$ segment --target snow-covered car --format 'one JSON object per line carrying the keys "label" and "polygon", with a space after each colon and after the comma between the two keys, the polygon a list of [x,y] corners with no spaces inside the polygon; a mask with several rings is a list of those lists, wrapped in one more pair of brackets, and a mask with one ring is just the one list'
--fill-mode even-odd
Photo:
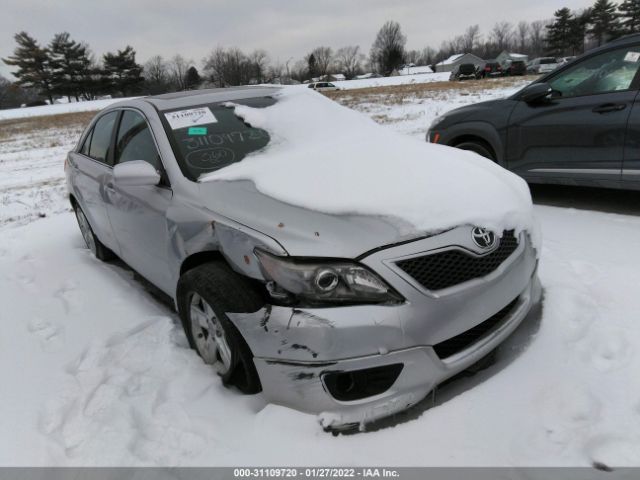
{"label": "snow-covered car", "polygon": [[336,91],[340,89],[332,83],[330,82],[315,82],[310,84],[309,83],[308,88],[318,91]]}
{"label": "snow-covered car", "polygon": [[191,346],[223,379],[247,394],[261,391],[268,401],[317,414],[325,428],[342,428],[375,420],[416,404],[441,382],[474,364],[495,349],[526,317],[541,297],[537,271],[539,244],[528,187],[522,179],[474,153],[420,142],[385,129],[366,117],[304,88],[247,87],[175,93],[123,101],[98,113],[66,160],[66,175],[70,199],[87,246],[100,260],[115,255],[173,299]]}
{"label": "snow-covered car", "polygon": [[527,68],[527,73],[538,74],[548,73],[553,71],[557,68],[559,64],[557,59],[553,57],[540,57],[532,60],[529,64]]}

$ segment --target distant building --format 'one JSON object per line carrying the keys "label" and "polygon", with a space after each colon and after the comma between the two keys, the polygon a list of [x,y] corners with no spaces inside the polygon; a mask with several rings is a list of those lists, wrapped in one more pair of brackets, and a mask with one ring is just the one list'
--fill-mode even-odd
{"label": "distant building", "polygon": [[410,65],[406,65],[398,71],[398,75],[411,75],[418,74],[433,73],[432,67],[428,66],[417,66],[412,64]]}
{"label": "distant building", "polygon": [[322,77],[321,77],[320,81],[326,81],[330,82],[337,81],[345,81],[346,79],[345,75],[340,73],[336,73],[332,74],[328,74]]}
{"label": "distant building", "polygon": [[496,57],[496,61],[502,65],[503,67],[508,66],[511,62],[516,61],[521,61],[528,62],[528,55],[521,54],[512,52],[509,52],[505,50]]}
{"label": "distant building", "polygon": [[456,69],[459,65],[464,64],[473,64],[480,67],[484,65],[485,61],[479,57],[470,53],[462,53],[453,55],[446,59],[436,64],[436,72],[450,72]]}
{"label": "distant building", "polygon": [[379,78],[382,76],[380,74],[376,73],[364,73],[366,74],[359,75],[354,78],[360,80],[362,79]]}

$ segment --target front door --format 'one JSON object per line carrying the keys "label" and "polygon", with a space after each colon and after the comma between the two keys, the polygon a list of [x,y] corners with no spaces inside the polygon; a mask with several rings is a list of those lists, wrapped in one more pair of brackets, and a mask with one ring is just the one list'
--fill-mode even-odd
{"label": "front door", "polygon": [[613,49],[588,57],[547,80],[553,91],[551,100],[529,104],[521,100],[513,110],[507,135],[507,159],[510,169],[531,181],[557,181],[563,183],[589,183],[600,184],[608,182],[619,183],[621,176],[623,154],[627,124],[637,92],[640,51],[639,46]]}
{"label": "front door", "polygon": [[114,159],[115,165],[132,160],[143,160],[153,165],[163,178],[158,186],[124,186],[112,181],[107,187],[109,199],[107,210],[114,232],[119,244],[120,255],[127,264],[166,293],[172,294],[167,258],[168,236],[166,213],[172,198],[172,192],[168,185],[157,147],[150,128],[141,112],[126,109],[122,112],[115,140]]}

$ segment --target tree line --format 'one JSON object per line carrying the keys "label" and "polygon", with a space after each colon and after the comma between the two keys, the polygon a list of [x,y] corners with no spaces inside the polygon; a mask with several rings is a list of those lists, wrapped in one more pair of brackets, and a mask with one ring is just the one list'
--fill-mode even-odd
{"label": "tree line", "polygon": [[273,61],[265,50],[259,49],[246,53],[235,47],[217,47],[202,60],[200,73],[194,61],[179,55],[166,59],[159,55],[151,57],[144,65],[137,63],[135,49],[130,46],[102,55],[98,60],[87,44],[73,40],[68,32],[56,34],[47,45],[42,45],[25,31],[15,35],[16,47],[12,55],[2,60],[14,69],[15,83],[0,77],[0,108],[14,107],[41,97],[51,102],[58,97],[66,97],[70,100],[90,100],[102,95],[123,96],[138,94],[153,94],[198,88],[202,85],[220,87],[250,84],[303,82],[339,73],[349,80],[363,73],[376,73],[387,77],[405,65],[434,65],[456,53],[472,53],[484,59],[494,58],[503,50],[515,51],[532,57],[577,55],[622,35],[640,32],[640,0],[622,0],[619,4],[609,0],[596,0],[591,7],[577,11],[561,7],[550,20],[522,21],[516,23],[498,21],[486,35],[482,33],[478,25],[471,25],[461,34],[443,42],[438,49],[428,46],[420,50],[406,49],[407,40],[398,22],[388,21],[378,31],[367,55],[358,46],[350,45],[335,49],[319,45],[298,61]]}

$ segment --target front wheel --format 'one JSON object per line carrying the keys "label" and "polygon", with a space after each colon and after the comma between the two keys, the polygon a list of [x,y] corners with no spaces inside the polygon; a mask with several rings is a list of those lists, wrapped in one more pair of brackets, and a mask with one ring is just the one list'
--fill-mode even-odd
{"label": "front wheel", "polygon": [[261,389],[261,385],[253,360],[253,355],[243,337],[227,316],[227,312],[256,312],[264,303],[260,295],[254,288],[251,283],[233,271],[224,262],[210,262],[194,268],[186,272],[180,279],[178,289],[178,309],[189,344],[198,354],[206,364],[211,365],[220,377],[225,385],[234,385],[242,392],[247,394],[258,393]]}
{"label": "front wheel", "polygon": [[456,145],[454,147],[464,150],[471,151],[490,160],[495,161],[494,155],[492,153],[488,148],[481,144],[476,142],[463,142]]}

